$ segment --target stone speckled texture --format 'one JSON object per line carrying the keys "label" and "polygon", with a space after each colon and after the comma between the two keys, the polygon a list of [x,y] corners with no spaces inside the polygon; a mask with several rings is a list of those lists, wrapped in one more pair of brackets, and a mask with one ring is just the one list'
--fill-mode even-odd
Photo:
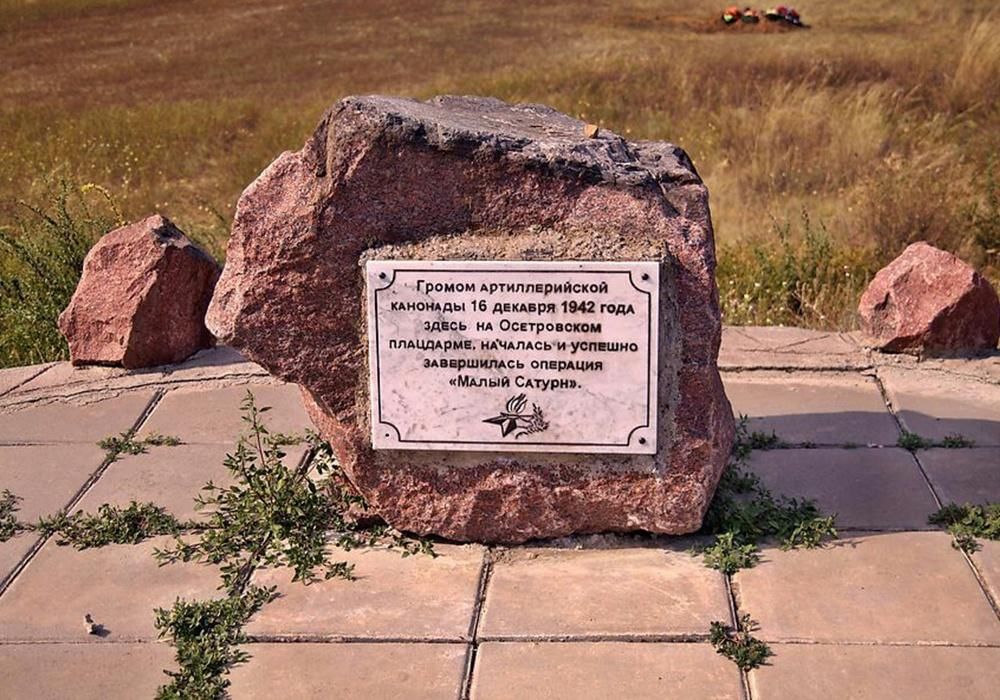
{"label": "stone speckled texture", "polygon": [[956,355],[982,353],[996,349],[1000,333],[1000,301],[990,282],[956,256],[920,241],[907,247],[901,255],[877,273],[862,297],[859,307],[863,328],[872,346],[886,352],[900,352],[921,355]]}
{"label": "stone speckled texture", "polygon": [[[208,313],[209,329],[281,378],[302,385],[312,420],[334,445],[345,472],[374,508],[397,528],[467,541],[516,542],[577,532],[645,530],[669,534],[697,530],[727,459],[735,429],[716,366],[720,335],[713,238],[706,189],[684,151],[666,142],[629,142],[603,128],[597,138],[584,138],[584,123],[539,105],[512,105],[485,98],[441,97],[425,102],[383,97],[354,97],[333,105],[301,152],[283,154],[241,195],[224,270]],[[659,452],[652,456],[579,455],[373,451],[370,447],[367,356],[362,261],[376,257],[434,259],[652,260],[662,263],[660,319]]]}
{"label": "stone speckled texture", "polygon": [[116,229],[103,236],[87,255],[81,279],[69,305],[59,317],[59,329],[68,340],[72,364],[109,364],[132,368],[148,367],[180,362],[199,350],[211,346],[213,340],[204,324],[204,316],[219,273],[219,265],[163,216],[154,215],[133,224]]}

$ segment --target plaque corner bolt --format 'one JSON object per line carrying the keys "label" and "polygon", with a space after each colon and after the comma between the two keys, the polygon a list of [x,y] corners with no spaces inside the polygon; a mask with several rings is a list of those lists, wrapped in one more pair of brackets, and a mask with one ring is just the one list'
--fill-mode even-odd
{"label": "plaque corner bolt", "polygon": [[643,281],[647,281],[650,279],[650,275],[647,273],[642,273],[641,278]]}
{"label": "plaque corner bolt", "polygon": [[647,441],[645,437],[639,437],[638,442],[641,445],[645,445]]}
{"label": "plaque corner bolt", "polygon": [[386,279],[387,276],[385,272],[384,271],[378,273],[378,278],[383,280]]}

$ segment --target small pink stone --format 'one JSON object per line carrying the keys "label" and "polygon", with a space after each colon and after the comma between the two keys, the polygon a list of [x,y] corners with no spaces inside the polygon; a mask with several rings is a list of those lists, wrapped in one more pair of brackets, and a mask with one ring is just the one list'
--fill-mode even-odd
{"label": "small pink stone", "polygon": [[969,265],[952,254],[922,242],[911,244],[897,259],[879,271],[861,298],[859,309],[863,328],[871,346],[885,352],[943,356],[981,353],[996,349],[1000,333],[1000,300],[989,282]]}
{"label": "small pink stone", "polygon": [[69,343],[71,360],[74,365],[120,365],[129,369],[176,363],[215,342],[204,324],[204,316],[220,271],[219,265],[163,216],[154,215],[133,224],[116,229],[103,236],[87,254],[81,279],[68,306],[59,317],[59,328]]}

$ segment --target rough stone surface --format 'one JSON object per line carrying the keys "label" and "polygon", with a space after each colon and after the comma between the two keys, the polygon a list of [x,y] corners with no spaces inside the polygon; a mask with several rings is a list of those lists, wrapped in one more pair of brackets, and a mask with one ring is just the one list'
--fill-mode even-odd
{"label": "rough stone surface", "polygon": [[872,346],[886,352],[900,352],[921,355],[955,355],[981,353],[996,349],[1000,333],[1000,300],[989,282],[971,267],[955,256],[923,242],[911,244],[896,260],[878,272],[862,297],[859,307],[863,328]]}
{"label": "rough stone surface", "polygon": [[219,265],[191,241],[166,218],[155,215],[104,235],[87,255],[81,279],[69,305],[59,317],[59,329],[68,340],[72,364],[111,364],[133,369],[179,362],[213,342],[204,324],[204,315],[219,273]]}
{"label": "rough stone surface", "polygon": [[[723,469],[733,437],[733,419],[717,370],[720,320],[714,274],[715,256],[706,189],[683,150],[663,142],[631,143],[603,128],[596,138],[584,138],[582,122],[538,105],[510,105],[489,98],[443,97],[424,102],[382,97],[359,97],[333,105],[301,152],[280,155],[240,197],[224,270],[208,313],[208,328],[273,373],[303,387],[312,419],[335,447],[344,471],[376,510],[398,528],[463,540],[514,542],[578,532],[645,530],[677,534],[697,530]],[[662,262],[658,454],[649,456],[471,453],[374,451],[370,448],[367,356],[362,261],[376,259],[649,260]]]}

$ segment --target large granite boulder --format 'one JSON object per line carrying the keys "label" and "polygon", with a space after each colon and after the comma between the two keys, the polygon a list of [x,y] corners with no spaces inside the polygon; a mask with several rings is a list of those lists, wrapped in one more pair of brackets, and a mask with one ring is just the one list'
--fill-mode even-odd
{"label": "large granite boulder", "polygon": [[[301,385],[314,424],[333,445],[344,471],[377,512],[396,528],[466,541],[511,542],[581,532],[645,530],[662,533],[686,533],[698,529],[729,455],[735,426],[716,365],[720,334],[713,237],[706,189],[683,150],[665,142],[628,142],[608,130],[585,130],[586,124],[541,105],[517,105],[476,97],[439,97],[426,102],[375,96],[345,98],[328,111],[301,151],[281,154],[246,190],[239,201],[225,267],[207,316],[209,329],[281,378]],[[375,450],[371,448],[363,259],[645,260],[662,262],[659,335],[658,450],[655,455],[604,455]]]}
{"label": "large granite boulder", "polygon": [[105,234],[86,255],[81,279],[68,306],[59,317],[59,328],[68,342],[73,365],[97,364],[139,368],[180,362],[200,349],[212,346],[214,340],[205,326],[204,316],[220,273],[219,265],[163,216],[155,215]]}
{"label": "large granite boulder", "polygon": [[859,306],[863,330],[871,346],[885,352],[913,354],[927,356],[950,356],[982,353],[996,349],[1000,332],[1000,300],[989,282],[969,265],[952,254],[921,241],[907,247],[901,255],[877,273],[862,297]]}

